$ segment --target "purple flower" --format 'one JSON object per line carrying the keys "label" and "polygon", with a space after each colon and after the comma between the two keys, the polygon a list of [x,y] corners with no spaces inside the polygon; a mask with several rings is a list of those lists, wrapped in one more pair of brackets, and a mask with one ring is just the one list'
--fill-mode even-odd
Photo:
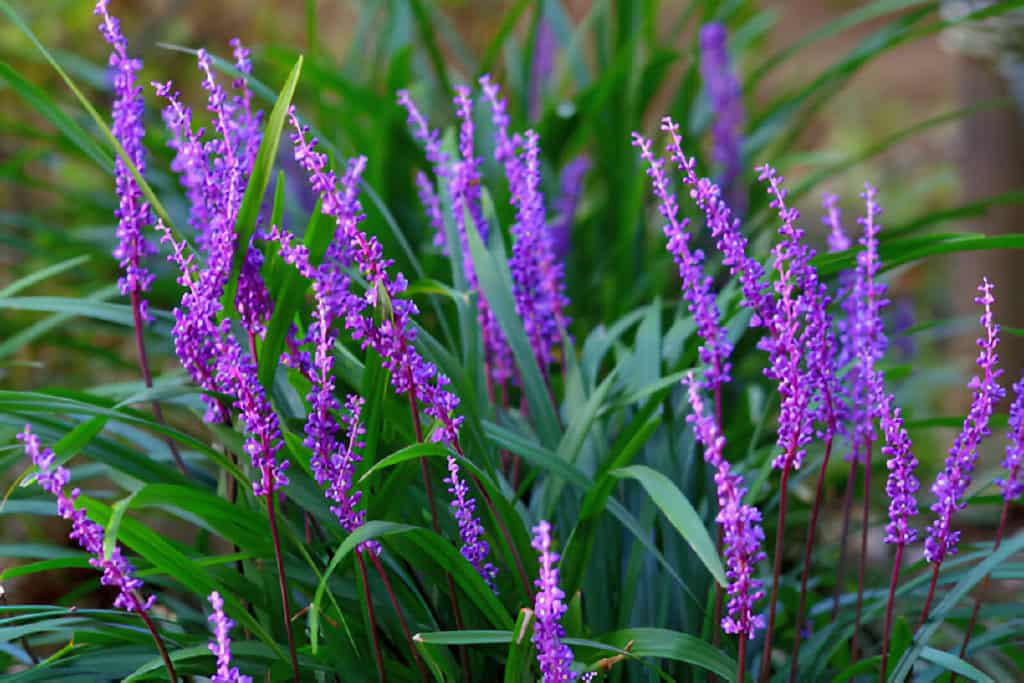
{"label": "purple flower", "polygon": [[[416,329],[412,321],[418,310],[413,301],[400,297],[408,285],[402,274],[392,275],[389,271],[392,262],[384,257],[382,248],[377,239],[358,228],[363,216],[355,195],[358,185],[351,172],[346,174],[346,180],[340,183],[333,170],[328,169],[326,156],[316,150],[314,139],[306,140],[307,131],[292,113],[291,119],[296,132],[292,135],[296,159],[308,174],[311,185],[321,199],[323,213],[335,218],[337,226],[333,248],[328,249],[328,258],[334,253],[352,262],[369,285],[361,297],[352,295],[343,297],[344,325],[363,348],[371,348],[382,357],[384,366],[390,373],[392,387],[397,394],[409,394],[426,415],[438,422],[430,438],[450,446],[460,455],[459,432],[463,418],[455,413],[460,400],[446,388],[450,381],[434,365],[423,358],[415,347]],[[384,313],[378,321],[371,308],[379,305]],[[366,159],[358,159],[354,165],[361,170]]]}
{"label": "purple flower", "polygon": [[764,540],[760,511],[742,502],[746,492],[742,477],[733,471],[723,455],[725,440],[712,416],[705,413],[698,385],[691,374],[686,379],[689,400],[693,413],[687,416],[687,421],[694,425],[696,436],[704,447],[704,459],[716,469],[715,478],[719,508],[716,520],[723,532],[727,570],[729,600],[727,604],[727,613],[721,624],[726,633],[739,634],[751,639],[755,637],[757,631],[765,627],[764,617],[753,613],[754,604],[764,596],[760,581],[755,578],[756,565],[766,557],[760,546]]}
{"label": "purple flower", "polygon": [[887,468],[889,472],[886,483],[886,492],[889,498],[889,522],[886,526],[885,542],[906,546],[917,540],[917,530],[910,526],[910,519],[918,514],[916,495],[920,484],[913,474],[918,462],[911,451],[912,445],[908,434],[903,425],[903,419],[899,408],[894,408],[892,394],[884,396],[880,422],[885,443],[882,449],[883,454],[887,456]]}
{"label": "purple flower", "polygon": [[931,488],[937,500],[930,508],[938,515],[930,527],[925,544],[925,557],[930,563],[941,564],[947,556],[956,554],[960,533],[952,529],[952,515],[967,506],[964,500],[978,456],[978,447],[982,439],[990,434],[989,421],[995,406],[1005,393],[997,382],[1002,371],[996,367],[998,360],[999,326],[994,323],[991,306],[994,301],[992,286],[987,279],[983,279],[976,302],[985,308],[980,320],[985,335],[978,339],[979,353],[977,361],[981,374],[973,376],[968,386],[974,392],[972,403],[962,428],[947,456],[944,468],[937,476]]}
{"label": "purple flower", "polygon": [[676,262],[682,284],[683,296],[696,323],[698,332],[704,341],[698,355],[706,368],[704,386],[712,391],[729,380],[731,349],[711,287],[712,279],[702,270],[703,254],[700,250],[691,250],[687,219],[679,220],[676,196],[670,191],[668,181],[663,169],[664,162],[652,154],[650,141],[633,132],[633,145],[641,148],[641,156],[648,165],[647,174],[650,178],[654,194],[659,202],[659,211],[666,222],[663,231],[668,239],[667,248]]}
{"label": "purple flower", "polygon": [[836,194],[826,193],[822,199],[823,207],[827,213],[822,218],[822,223],[828,227],[830,232],[827,241],[828,249],[830,253],[845,251],[851,247],[851,243],[842,226],[841,219],[841,212],[838,204],[839,198]]}
{"label": "purple flower", "polygon": [[207,620],[213,625],[214,639],[209,642],[208,647],[211,653],[215,655],[217,662],[216,674],[211,677],[211,683],[252,683],[251,677],[241,674],[237,668],[231,665],[230,632],[235,626],[234,621],[227,617],[223,610],[224,604],[219,592],[215,591],[210,594],[208,599],[214,611]]}
{"label": "purple flower", "polygon": [[65,490],[71,477],[69,471],[61,466],[54,467],[55,453],[49,448],[41,449],[38,438],[31,430],[30,424],[16,437],[24,443],[26,453],[38,469],[37,480],[42,489],[56,497],[58,513],[63,519],[71,521],[72,527],[69,537],[92,555],[88,563],[102,572],[101,585],[118,588],[119,593],[113,605],[128,612],[145,612],[151,608],[155,600],[155,596],[145,597],[141,594],[144,582],[133,576],[134,570],[129,561],[124,558],[120,545],[115,544],[108,555],[104,551],[104,528],[87,518],[85,509],[76,507],[76,502],[81,490],[75,488],[68,494]]}
{"label": "purple flower", "polygon": [[475,501],[469,494],[468,485],[459,477],[460,469],[455,457],[448,456],[447,461],[449,476],[444,480],[449,486],[448,490],[453,496],[451,506],[458,524],[462,545],[459,551],[474,567],[494,593],[498,594],[495,581],[498,571],[492,564],[486,561],[489,550],[487,542],[483,540],[484,528],[475,514]]}
{"label": "purple flower", "polygon": [[551,224],[552,246],[554,257],[562,263],[570,250],[572,231],[572,225],[583,190],[585,176],[592,164],[590,158],[585,155],[580,155],[574,159],[562,169],[560,180],[560,193],[554,204],[555,216]]}
{"label": "purple flower", "polygon": [[1021,474],[1021,465],[1024,458],[1024,377],[1013,386],[1015,399],[1011,406],[1009,416],[1009,428],[1007,439],[1006,455],[1001,466],[1008,471],[1005,478],[997,478],[995,482],[1003,491],[1004,498],[1008,501],[1015,501],[1024,491],[1024,481]]}
{"label": "purple flower", "polygon": [[712,130],[714,146],[713,159],[721,166],[720,183],[733,205],[737,206],[740,199],[733,185],[742,168],[741,157],[742,134],[745,116],[740,85],[733,70],[727,44],[728,36],[726,28],[721,23],[710,23],[703,26],[700,32],[701,73],[715,119]]}
{"label": "purple flower", "polygon": [[557,38],[549,20],[546,16],[542,16],[537,29],[530,76],[528,108],[530,118],[533,122],[540,118],[544,101],[544,95],[553,66],[554,59],[558,48]]}
{"label": "purple flower", "polygon": [[708,229],[716,242],[716,246],[723,256],[723,264],[729,268],[730,274],[739,279],[743,296],[742,304],[753,312],[751,326],[757,326],[770,323],[774,316],[775,303],[768,290],[763,267],[758,261],[747,254],[747,240],[740,230],[740,223],[722,197],[720,188],[709,179],[696,176],[694,158],[685,156],[682,150],[678,125],[670,117],[664,117],[660,128],[669,134],[668,150],[672,161],[676,163],[683,175],[683,182],[690,187],[690,195],[705,216]]}
{"label": "purple flower", "polygon": [[[115,92],[112,132],[140,174],[145,173],[145,152],[142,142],[144,131],[143,119],[144,105],[141,86],[136,84],[136,76],[142,67],[142,61],[128,57],[126,40],[120,30],[120,21],[108,13],[108,0],[99,0],[93,12],[101,18],[99,30],[112,49],[109,60]],[[116,213],[119,222],[117,232],[119,243],[112,255],[118,259],[124,274],[117,280],[122,295],[137,295],[149,290],[154,277],[141,263],[147,256],[156,252],[154,248],[143,236],[142,229],[154,222],[149,204],[144,201],[139,185],[121,156],[117,155],[115,162],[115,183],[120,205]],[[140,301],[140,309],[143,319],[150,320],[145,299]]]}
{"label": "purple flower", "polygon": [[535,626],[532,641],[537,649],[538,660],[544,683],[552,683],[575,680],[578,675],[570,669],[573,659],[572,650],[561,641],[565,634],[560,621],[567,608],[563,601],[565,596],[558,586],[558,568],[559,554],[552,552],[551,525],[543,519],[533,530],[532,547],[539,552],[540,574],[534,585],[538,588],[534,601]]}
{"label": "purple flower", "polygon": [[446,232],[439,198],[430,180],[426,174],[421,171],[416,174],[415,180],[418,196],[426,214],[431,227],[434,231],[433,244],[442,249],[443,253],[448,254],[448,250],[446,242]]}

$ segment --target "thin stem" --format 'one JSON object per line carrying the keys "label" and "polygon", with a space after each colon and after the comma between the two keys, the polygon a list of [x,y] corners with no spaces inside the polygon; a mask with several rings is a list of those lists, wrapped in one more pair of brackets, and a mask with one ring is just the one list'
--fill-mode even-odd
{"label": "thin stem", "polygon": [[429,675],[416,648],[402,611],[400,606],[394,593],[386,573],[376,553],[370,552],[369,554],[372,562],[378,574],[382,580],[397,617],[414,659],[424,681],[429,681]]}
{"label": "thin stem", "polygon": [[[291,613],[283,558],[277,526],[274,501],[275,493],[268,485],[268,490],[265,496],[269,521],[279,578],[279,584],[282,602],[283,616],[295,682],[299,683],[300,676],[292,625],[290,617]],[[263,474],[265,480],[271,480],[271,474],[266,468]]]}
{"label": "thin stem", "polygon": [[[153,382],[143,335],[143,323],[141,309],[141,300],[138,291],[133,290],[130,295],[134,326],[134,336],[140,369],[145,385],[148,389],[153,387]],[[187,477],[187,470],[183,459],[172,438],[166,436],[164,440],[168,446],[177,467],[183,475]],[[151,404],[155,418],[160,425],[167,426],[158,400],[153,400]]]}
{"label": "thin stem", "polygon": [[939,563],[934,563],[933,568],[932,577],[930,582],[929,589],[927,596],[917,628],[918,631],[924,623],[926,621],[930,611],[930,607],[933,600],[938,580],[940,565]]}
{"label": "thin stem", "polygon": [[175,683],[178,679],[172,662],[167,651],[163,641],[155,625],[147,612],[143,607],[143,601],[137,593],[133,592],[130,594],[133,604],[133,609],[137,612],[144,622],[152,636],[156,647],[163,661],[169,676],[171,683]]}
{"label": "thin stem", "polygon": [[[990,579],[990,575],[986,574],[979,589],[977,590],[971,617],[967,628],[965,632],[964,639],[959,654],[960,659],[965,659],[966,652],[972,635],[973,630],[976,625],[982,602],[982,598],[988,585]],[[1001,513],[1000,523],[998,528],[992,552],[998,550],[1004,535],[1007,521],[1010,501],[1007,497],[1004,501]],[[957,675],[953,673],[949,683],[954,683]]]}
{"label": "thin stem", "polygon": [[892,623],[896,589],[898,584],[902,561],[903,553],[905,545],[901,542],[897,547],[895,555],[888,599],[886,609],[885,622],[882,641],[881,668],[880,672],[879,683],[885,683],[886,678]]}
{"label": "thin stem", "polygon": [[361,551],[357,551],[356,556],[360,571],[362,580],[364,597],[367,607],[368,616],[370,624],[370,631],[376,664],[379,675],[379,680],[383,683],[387,680],[384,667],[380,644],[378,638],[376,622],[368,580],[367,574]]}
{"label": "thin stem", "polygon": [[738,637],[737,672],[737,683],[745,683],[746,648],[747,640],[746,633],[741,633]]}
{"label": "thin stem", "polygon": [[[715,586],[714,619],[712,624],[713,644],[717,648],[721,638],[721,619],[724,591],[722,585],[716,582]],[[723,433],[722,429],[723,415],[721,384],[717,383],[714,388],[715,418],[719,433]],[[720,556],[723,552],[724,540],[724,530],[719,524],[717,540],[717,549]],[[720,361],[716,359],[715,366],[720,371]]]}
{"label": "thin stem", "polygon": [[838,615],[840,600],[843,589],[845,574],[847,547],[846,541],[848,534],[852,503],[852,494],[856,479],[857,467],[857,458],[852,458],[850,462],[850,470],[847,481],[843,507],[843,518],[840,536],[840,550],[831,617],[831,622],[835,621]]}
{"label": "thin stem", "polygon": [[873,445],[872,440],[867,440],[865,444],[864,483],[860,557],[858,571],[858,583],[854,630],[851,643],[852,662],[856,662],[859,657],[858,641],[861,622],[864,580],[867,556],[867,545],[869,526],[870,486],[871,460]]}
{"label": "thin stem", "polygon": [[804,564],[801,580],[800,599],[796,619],[796,635],[791,659],[790,678],[790,683],[795,683],[797,674],[800,647],[802,640],[801,632],[806,607],[807,587],[810,571],[811,560],[818,518],[821,506],[823,489],[831,454],[833,443],[833,437],[831,432],[826,441],[824,455],[818,478],[805,547]]}
{"label": "thin stem", "polygon": [[774,556],[773,581],[770,597],[769,617],[765,634],[765,642],[759,678],[760,681],[767,681],[771,667],[771,652],[781,570],[788,491],[788,482],[791,470],[789,463],[790,458],[787,458],[787,463],[783,470],[780,483],[780,500]]}

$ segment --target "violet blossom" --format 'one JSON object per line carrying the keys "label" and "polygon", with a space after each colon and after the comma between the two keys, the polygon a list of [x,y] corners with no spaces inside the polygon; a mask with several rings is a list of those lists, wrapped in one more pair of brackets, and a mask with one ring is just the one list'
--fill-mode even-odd
{"label": "violet blossom", "polygon": [[217,671],[211,678],[211,683],[252,683],[252,678],[239,672],[237,667],[232,666],[232,658],[230,646],[230,632],[236,624],[223,612],[224,602],[218,591],[214,591],[209,595],[208,600],[214,612],[207,619],[212,625],[214,639],[208,642],[209,651],[217,658]]}
{"label": "violet blossom", "polygon": [[633,144],[641,149],[641,156],[648,166],[646,173],[651,180],[653,192],[658,201],[659,212],[666,222],[663,231],[668,240],[666,247],[673,257],[678,267],[684,299],[688,302],[688,308],[697,326],[698,333],[704,341],[699,351],[700,360],[706,368],[703,386],[712,391],[729,381],[731,345],[728,340],[712,289],[712,278],[703,272],[702,265],[704,258],[700,250],[691,250],[687,219],[679,220],[676,196],[670,190],[662,159],[655,157],[651,150],[651,142],[634,131]]}
{"label": "violet blossom", "polygon": [[134,569],[131,564],[123,555],[120,545],[114,544],[108,555],[104,550],[105,534],[103,527],[89,519],[84,508],[75,507],[80,491],[77,487],[67,494],[66,489],[70,479],[70,472],[62,466],[54,466],[55,454],[51,448],[41,448],[38,438],[32,431],[30,425],[25,425],[24,430],[16,436],[24,443],[26,453],[38,470],[36,479],[42,489],[56,497],[58,514],[64,519],[72,522],[72,528],[69,537],[91,555],[88,563],[102,572],[101,585],[115,588],[119,591],[113,605],[128,612],[147,612],[154,604],[155,596],[144,597],[141,593],[143,582],[134,576]]}
{"label": "violet blossom", "polygon": [[1021,465],[1024,458],[1024,377],[1012,386],[1016,397],[1011,406],[1009,414],[1009,429],[1007,435],[1006,455],[1001,465],[1007,472],[1006,476],[995,479],[995,483],[1002,491],[1006,501],[1015,501],[1024,491],[1024,479],[1021,472]]}
{"label": "violet blossom", "polygon": [[712,415],[706,415],[698,384],[691,374],[684,381],[688,386],[688,398],[693,412],[687,416],[687,421],[694,425],[695,434],[704,447],[704,459],[716,469],[715,477],[719,510],[716,520],[723,532],[727,570],[729,600],[727,604],[728,614],[722,619],[721,626],[727,632],[751,639],[756,636],[757,631],[765,627],[764,617],[753,612],[754,604],[765,596],[760,581],[755,578],[756,565],[766,557],[761,548],[764,538],[760,513],[756,508],[743,503],[746,490],[741,476],[734,471],[723,455],[725,440]]}
{"label": "violet blossom", "polygon": [[559,182],[560,192],[554,203],[555,216],[552,221],[550,228],[554,258],[563,263],[571,248],[572,227],[576,212],[582,195],[585,176],[593,164],[587,155],[579,155],[570,162],[562,169]]}
{"label": "violet blossom", "polygon": [[727,44],[728,34],[724,25],[716,22],[704,25],[701,29],[699,38],[701,53],[701,74],[715,119],[712,128],[713,146],[713,158],[721,167],[719,183],[733,206],[738,207],[739,198],[734,185],[742,169],[741,153],[742,137],[745,115],[740,84],[733,70]]}
{"label": "violet blossom", "polygon": [[939,565],[949,556],[957,553],[960,532],[952,529],[952,515],[967,506],[964,497],[971,482],[971,476],[977,461],[980,442],[990,434],[989,421],[996,405],[1006,393],[997,382],[1003,371],[997,367],[998,359],[999,325],[994,322],[992,312],[993,297],[992,286],[986,278],[978,288],[980,295],[974,301],[985,309],[980,319],[984,335],[978,339],[979,353],[976,361],[981,373],[974,376],[967,386],[973,390],[973,399],[962,428],[947,456],[943,470],[938,474],[931,488],[937,500],[930,508],[938,515],[929,528],[925,546],[925,557],[932,564]]}
{"label": "violet blossom", "polygon": [[[112,49],[109,60],[115,93],[111,131],[140,175],[145,173],[145,151],[142,142],[144,136],[142,87],[137,84],[136,77],[142,66],[141,60],[130,58],[127,53],[127,42],[121,31],[119,20],[108,13],[108,0],[98,0],[93,12],[101,18],[99,30]],[[115,214],[118,219],[117,235],[119,243],[112,255],[119,260],[123,273],[118,282],[121,294],[137,296],[148,290],[155,278],[142,263],[147,256],[156,252],[155,247],[142,235],[142,230],[153,223],[153,216],[149,204],[144,199],[139,184],[122,157],[118,154],[115,159],[115,180],[119,206]],[[140,298],[139,311],[143,320],[152,320],[147,310],[147,301]]]}
{"label": "violet blossom", "polygon": [[533,528],[532,547],[539,552],[539,578],[534,582],[537,589],[534,600],[535,625],[532,640],[538,653],[537,657],[544,683],[552,683],[576,680],[577,674],[570,669],[574,658],[571,649],[561,641],[566,636],[560,620],[568,608],[564,602],[565,595],[558,586],[558,567],[559,555],[552,551],[551,525],[543,520]]}
{"label": "violet blossom", "polygon": [[487,542],[483,540],[484,528],[475,514],[476,501],[470,496],[468,486],[460,477],[460,470],[457,460],[452,456],[448,456],[447,463],[449,475],[444,481],[449,485],[448,490],[453,496],[451,506],[458,524],[460,537],[462,544],[460,551],[462,555],[476,570],[495,594],[498,594],[495,582],[498,571],[491,563],[486,561],[489,550]]}

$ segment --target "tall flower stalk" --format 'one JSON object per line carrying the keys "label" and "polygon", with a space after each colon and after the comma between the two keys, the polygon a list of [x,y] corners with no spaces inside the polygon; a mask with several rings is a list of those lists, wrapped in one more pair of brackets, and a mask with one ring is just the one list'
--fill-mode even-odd
{"label": "tall flower stalk", "polygon": [[947,456],[943,470],[938,474],[930,489],[937,499],[930,508],[937,516],[929,527],[925,545],[925,558],[932,566],[932,577],[919,622],[918,629],[927,619],[937,584],[940,568],[944,560],[958,551],[960,532],[952,528],[952,515],[967,506],[964,500],[978,457],[978,448],[982,440],[990,434],[989,421],[996,405],[1006,393],[997,381],[1003,372],[998,366],[999,325],[994,322],[992,308],[994,301],[992,284],[984,278],[974,302],[984,307],[980,322],[984,335],[978,339],[979,354],[976,363],[980,370],[967,385],[973,390],[972,403],[961,430]]}
{"label": "tall flower stalk", "polygon": [[61,466],[54,466],[55,454],[51,448],[42,448],[37,436],[32,432],[30,425],[26,425],[17,438],[24,443],[25,452],[37,469],[36,481],[42,489],[55,497],[59,516],[73,524],[69,537],[91,555],[88,563],[102,572],[100,584],[118,589],[118,594],[114,601],[114,606],[130,613],[137,613],[145,624],[163,661],[172,683],[177,680],[175,670],[162,639],[149,614],[156,596],[145,596],[142,591],[144,583],[134,575],[134,569],[131,564],[123,555],[120,545],[115,543],[108,554],[105,549],[105,532],[103,527],[88,518],[85,509],[77,507],[77,500],[81,491],[77,488],[66,491],[70,478],[69,470]]}
{"label": "tall flower stalk", "polygon": [[723,532],[729,587],[728,615],[720,622],[724,631],[738,636],[737,683],[745,682],[746,647],[749,640],[755,638],[758,631],[765,628],[764,617],[753,612],[753,605],[764,596],[760,581],[755,578],[755,566],[766,557],[761,548],[764,539],[760,511],[743,503],[746,490],[741,476],[733,471],[724,454],[725,438],[715,420],[705,413],[698,385],[691,373],[685,381],[688,387],[688,398],[692,412],[686,419],[693,425],[697,438],[704,447],[704,459],[715,468],[715,477],[719,510],[716,521]]}
{"label": "tall flower stalk", "polygon": [[558,585],[558,567],[559,555],[552,550],[551,525],[543,520],[532,530],[533,536],[531,545],[539,554],[539,577],[535,582],[537,589],[534,600],[534,612],[535,618],[533,642],[537,651],[537,658],[544,683],[559,683],[576,680],[577,675],[571,668],[574,657],[572,651],[562,640],[565,635],[560,619],[568,609],[564,602],[565,595]]}
{"label": "tall flower stalk", "polygon": [[[115,159],[115,182],[119,205],[115,214],[119,221],[117,231],[118,245],[113,254],[118,260],[124,274],[117,281],[121,294],[129,297],[133,318],[134,338],[140,371],[146,388],[152,388],[153,382],[143,332],[144,325],[152,320],[144,294],[151,287],[154,277],[142,262],[157,251],[144,236],[141,230],[153,224],[153,214],[134,176],[123,158],[118,154]],[[98,0],[93,13],[101,18],[99,30],[112,49],[109,60],[115,93],[111,131],[140,175],[145,173],[144,123],[144,102],[141,86],[137,84],[136,76],[142,67],[142,61],[128,56],[126,39],[121,31],[119,20],[108,12],[109,0]],[[185,463],[173,440],[168,438],[166,442],[177,467],[181,473],[187,475]],[[155,399],[151,404],[157,422],[165,423],[161,404]]]}
{"label": "tall flower stalk", "polygon": [[[1021,465],[1024,460],[1024,377],[1013,386],[1015,398],[1011,406],[1009,416],[1009,429],[1007,436],[1006,454],[1001,466],[1007,471],[1005,475],[995,480],[996,485],[1002,490],[1003,498],[1000,519],[992,551],[995,552],[1000,546],[1005,533],[1010,505],[1024,493],[1024,478]],[[959,653],[961,659],[965,658],[970,640],[979,615],[983,597],[991,575],[986,575],[977,591],[971,616]]]}
{"label": "tall flower stalk", "polygon": [[235,624],[223,611],[224,604],[219,592],[215,591],[209,595],[208,600],[214,611],[207,620],[212,624],[214,639],[209,642],[208,647],[210,651],[217,658],[217,669],[215,675],[211,677],[211,683],[252,683],[252,678],[239,672],[238,668],[232,665],[232,658],[230,646],[230,631],[234,628]]}
{"label": "tall flower stalk", "polygon": [[699,41],[701,53],[701,74],[714,117],[712,128],[713,148],[713,159],[720,167],[719,183],[725,196],[734,210],[743,211],[741,189],[737,181],[742,169],[742,135],[745,117],[741,86],[734,71],[728,49],[728,31],[722,23],[713,22],[704,25],[700,30]]}

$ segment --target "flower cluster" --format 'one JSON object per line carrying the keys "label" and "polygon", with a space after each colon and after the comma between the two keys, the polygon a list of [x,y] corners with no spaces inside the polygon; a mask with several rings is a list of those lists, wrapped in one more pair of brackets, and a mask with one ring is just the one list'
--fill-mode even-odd
{"label": "flower cluster", "polygon": [[[363,215],[357,198],[358,176],[365,164],[365,159],[359,158],[350,163],[345,178],[339,181],[334,171],[328,168],[326,155],[316,151],[316,140],[307,138],[307,131],[291,113],[295,159],[308,174],[310,184],[321,199],[322,212],[335,218],[337,229],[323,267],[332,267],[332,259],[340,263],[352,263],[368,283],[365,293],[360,297],[349,292],[350,280],[337,279],[333,296],[339,308],[335,317],[341,318],[353,339],[381,355],[384,367],[390,372],[392,386],[396,393],[409,395],[414,404],[423,405],[423,412],[437,422],[431,439],[449,445],[460,455],[459,432],[463,418],[455,413],[459,400],[447,387],[449,379],[415,349],[416,331],[413,318],[419,312],[414,302],[401,296],[408,284],[401,272],[393,276],[389,271],[392,262],[385,258],[379,241],[359,228]],[[487,545],[480,545],[479,534],[473,552],[474,564],[490,584],[496,572],[485,560]],[[284,257],[298,264],[297,250],[284,249]],[[375,316],[374,307],[381,309],[381,320]],[[350,422],[349,435],[355,434],[354,422]],[[309,265],[299,267],[309,272]],[[465,509],[453,503],[458,511]]]}
{"label": "flower cluster", "polygon": [[[119,20],[108,12],[108,0],[99,0],[93,12],[101,18],[99,30],[112,49],[109,62],[113,76],[115,99],[113,106],[113,123],[111,131],[138,172],[142,174],[145,170],[145,152],[142,142],[144,131],[143,121],[144,103],[141,86],[136,84],[136,76],[143,66],[140,60],[130,58],[127,53],[127,42],[121,31]],[[145,202],[139,185],[123,158],[119,154],[115,160],[115,180],[119,206],[116,214],[118,221],[117,235],[119,243],[113,254],[119,261],[124,273],[118,282],[122,294],[136,296],[150,288],[154,278],[142,263],[146,256],[155,253],[155,249],[142,234],[143,228],[154,223],[149,203]],[[144,299],[139,304],[143,319],[150,320]]]}
{"label": "flower cluster", "polygon": [[212,624],[214,639],[209,642],[208,647],[210,651],[217,658],[217,669],[215,675],[211,677],[211,683],[252,683],[252,678],[240,673],[237,667],[232,666],[230,643],[230,632],[236,624],[223,612],[224,604],[219,592],[215,591],[209,595],[208,600],[214,611],[207,620]]}
{"label": "flower cluster", "polygon": [[119,592],[113,605],[128,612],[143,612],[151,609],[156,596],[145,597],[141,595],[143,582],[134,576],[134,568],[123,555],[120,546],[115,544],[107,554],[104,549],[105,535],[103,527],[87,518],[85,509],[76,507],[76,502],[81,490],[74,488],[69,494],[65,491],[70,479],[70,472],[62,466],[54,467],[55,453],[49,448],[41,448],[38,438],[31,430],[28,424],[17,438],[24,443],[26,454],[38,469],[37,480],[42,489],[56,497],[58,513],[63,519],[71,521],[72,529],[69,536],[91,555],[89,562],[95,568],[102,571],[101,584],[116,588]]}
{"label": "flower cluster", "polygon": [[740,85],[732,68],[727,42],[728,34],[724,25],[714,22],[703,25],[699,38],[701,53],[701,74],[715,119],[712,130],[714,146],[713,158],[721,166],[720,183],[736,207],[737,200],[734,184],[742,168],[741,149],[743,128],[745,116]]}
{"label": "flower cluster", "polygon": [[679,220],[676,196],[671,191],[663,168],[664,162],[652,153],[651,142],[637,133],[633,133],[633,145],[641,148],[641,156],[648,166],[647,174],[651,180],[653,191],[659,203],[659,211],[666,222],[663,229],[668,240],[667,248],[677,264],[684,298],[698,328],[698,333],[704,341],[699,351],[700,358],[705,367],[704,386],[712,391],[728,381],[731,368],[729,359],[732,349],[726,334],[712,289],[712,278],[702,271],[703,252],[690,249],[690,235],[687,231],[688,219]]}
{"label": "flower cluster", "polygon": [[538,653],[538,659],[544,683],[556,683],[575,680],[578,675],[570,669],[574,658],[571,649],[561,641],[565,634],[560,619],[567,609],[564,601],[565,595],[558,586],[558,567],[559,555],[552,551],[551,525],[543,520],[533,528],[532,547],[539,552],[539,577],[535,582],[537,589],[534,601],[535,626],[532,640]]}
{"label": "flower cluster", "polygon": [[716,520],[723,532],[727,570],[729,601],[727,607],[729,614],[722,619],[722,627],[727,633],[740,634],[750,639],[756,636],[757,631],[765,627],[764,617],[753,613],[753,605],[764,596],[760,581],[755,578],[756,565],[766,557],[760,546],[764,539],[760,511],[742,502],[747,490],[741,476],[733,471],[723,454],[725,439],[713,417],[705,413],[697,382],[691,374],[685,381],[688,386],[688,398],[693,412],[687,417],[704,449],[704,459],[714,467],[719,510]]}
{"label": "flower cluster", "polygon": [[582,195],[585,177],[592,164],[590,158],[585,155],[580,155],[562,169],[559,182],[560,192],[553,205],[555,216],[552,222],[551,233],[552,246],[554,257],[562,262],[570,251],[573,221]]}
{"label": "flower cluster", "polygon": [[1003,371],[997,367],[998,360],[999,326],[993,320],[992,305],[995,301],[989,281],[984,279],[978,290],[980,294],[974,301],[985,309],[980,319],[984,334],[977,342],[980,350],[976,362],[981,372],[974,376],[968,386],[974,391],[972,402],[962,428],[947,456],[943,470],[938,474],[931,488],[937,500],[930,508],[938,515],[929,528],[925,546],[925,558],[937,566],[948,556],[956,554],[960,533],[952,529],[952,515],[967,506],[964,500],[977,459],[980,442],[990,434],[989,421],[996,405],[1006,393],[997,382]]}
{"label": "flower cluster", "polygon": [[460,470],[457,460],[449,455],[447,461],[449,476],[444,480],[449,486],[448,490],[452,497],[451,506],[458,524],[460,537],[462,544],[460,552],[473,566],[492,590],[497,593],[495,581],[498,569],[486,559],[489,552],[489,546],[483,538],[484,528],[475,514],[476,501],[469,495],[468,485],[460,478]]}
{"label": "flower cluster", "polygon": [[1007,440],[1006,455],[1001,465],[1007,472],[1005,478],[996,478],[995,483],[1002,491],[1006,501],[1015,501],[1024,491],[1024,479],[1021,472],[1021,466],[1024,459],[1024,377],[1013,386],[1015,398],[1011,406],[1009,416],[1009,430],[1007,434]]}

